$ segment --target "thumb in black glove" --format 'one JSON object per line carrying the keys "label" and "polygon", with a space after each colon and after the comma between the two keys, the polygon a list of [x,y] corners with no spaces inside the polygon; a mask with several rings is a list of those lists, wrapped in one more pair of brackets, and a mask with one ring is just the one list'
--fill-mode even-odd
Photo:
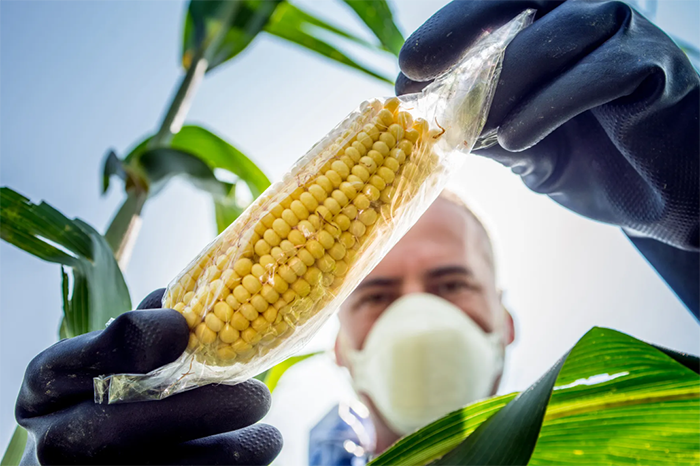
{"label": "thumb in black glove", "polygon": [[[114,373],[146,373],[176,359],[187,346],[189,330],[184,318],[174,310],[158,309],[145,311],[131,311],[117,318],[104,330],[61,341],[41,353],[29,364],[16,406],[16,416],[19,424],[27,429],[29,436],[22,464],[219,464],[236,465],[269,464],[281,450],[282,442],[280,433],[273,427],[256,423],[270,408],[270,394],[264,384],[251,380],[234,386],[210,385],[172,396],[163,400],[111,405],[95,404],[93,400],[93,376]],[[138,308],[159,307],[164,290],[158,290],[146,298]]]}

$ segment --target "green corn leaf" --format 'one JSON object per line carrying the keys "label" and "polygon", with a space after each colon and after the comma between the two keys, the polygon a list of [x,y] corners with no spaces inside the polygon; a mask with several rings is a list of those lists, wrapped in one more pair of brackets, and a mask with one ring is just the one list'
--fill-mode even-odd
{"label": "green corn leaf", "polygon": [[[149,184],[160,184],[159,188],[173,176],[186,175],[192,180],[197,180],[200,187],[219,196],[229,196],[232,185],[216,180],[212,170],[222,169],[231,173],[247,185],[254,197],[258,196],[270,185],[270,181],[258,166],[240,151],[222,138],[207,129],[197,126],[189,125],[183,127],[180,132],[174,135],[167,148],[157,148],[150,151],[147,148],[150,137],[138,144],[123,160],[123,165],[131,170],[143,173]],[[155,158],[157,162],[147,160],[149,152],[163,151],[170,148],[174,152],[161,152]],[[197,159],[205,164],[197,163],[192,159]],[[178,157],[171,160],[168,154]]]}
{"label": "green corn leaf", "polygon": [[174,136],[170,146],[174,148],[191,154],[199,158],[213,169],[221,169],[231,172],[247,185],[255,199],[270,185],[270,181],[257,165],[239,150],[214,133],[202,127],[196,126],[184,126],[180,132]]}
{"label": "green corn leaf", "polygon": [[[127,180],[127,187],[132,179],[141,184],[150,197],[156,194],[174,177],[185,177],[197,187],[211,194],[214,202],[217,227],[219,234],[245,210],[236,199],[236,183],[244,182],[255,199],[270,186],[270,181],[260,168],[239,150],[219,136],[208,130],[199,126],[187,125],[173,136],[166,147],[149,148],[150,136],[138,144],[123,160],[119,160],[113,153],[108,154],[103,171],[106,180],[104,184],[106,190],[109,176],[118,176]],[[233,184],[219,180],[213,172],[217,169],[227,171],[238,180]]]}
{"label": "green corn leaf", "polygon": [[206,57],[208,61],[208,71],[233,58],[247,47],[262,30],[277,6],[281,0],[241,0],[233,2],[224,0],[193,0],[189,3],[183,30],[183,39],[182,62],[185,69],[189,68],[198,48],[207,47]]}
{"label": "green corn leaf", "polygon": [[25,449],[27,438],[27,431],[20,426],[17,426],[12,437],[0,464],[2,466],[17,466],[19,465]]}
{"label": "green corn leaf", "polygon": [[[373,50],[378,50],[378,47],[341,28],[308,13],[285,1],[273,0],[249,0],[233,2],[225,1],[205,1],[193,0],[189,4],[183,29],[183,47],[182,60],[184,68],[189,68],[198,48],[203,47],[207,48],[208,71],[235,57],[247,47],[261,31],[265,31],[382,80],[392,83],[393,81],[359,64],[322,39],[322,33],[330,33],[341,40],[347,40]],[[385,2],[371,2],[372,6],[351,5],[355,11],[377,36],[385,49],[397,54],[404,39],[394,24],[390,9]]]}
{"label": "green corn leaf", "polygon": [[226,197],[214,199],[215,211],[215,216],[217,228],[217,233],[221,233],[243,213],[244,208],[239,205],[236,198],[235,189],[236,187],[234,183]]}
{"label": "green corn leaf", "polygon": [[90,226],[79,219],[70,220],[46,203],[33,204],[27,198],[4,186],[0,191],[0,236],[7,242],[41,259],[71,267],[71,276],[63,272],[64,321],[62,325],[64,335],[70,337],[91,331],[103,329],[107,321],[131,309],[129,293],[120,270],[105,239]]}
{"label": "green corn leaf", "polygon": [[293,366],[309,358],[324,353],[320,350],[319,352],[315,352],[291,357],[281,362],[264,372],[255,377],[266,384],[270,392],[273,392],[282,376]]}
{"label": "green corn leaf", "polygon": [[275,14],[279,16],[275,21],[283,21],[302,30],[310,30],[317,28],[324,30],[343,39],[347,39],[372,51],[377,51],[382,49],[371,43],[322,19],[302,10],[298,7],[288,2],[279,6],[278,10]]}
{"label": "green corn leaf", "polygon": [[[700,457],[697,440],[700,434],[700,377],[694,369],[700,361],[697,357],[657,348],[614,330],[593,327],[576,345],[565,359],[555,383],[538,438],[528,464],[698,464]],[[373,461],[371,465],[422,465],[441,459],[453,459],[452,464],[466,464],[467,455],[475,456],[480,451],[487,455],[494,449],[513,454],[514,460],[505,454],[497,460],[502,464],[524,464],[522,450],[525,444],[512,443],[514,427],[529,423],[521,419],[526,411],[502,408],[523,403],[525,392],[520,397],[512,394],[480,402],[454,412],[402,439]],[[480,442],[465,442],[483,428],[492,430],[490,437],[482,435]],[[551,379],[552,371],[528,390],[531,394]],[[538,405],[550,395],[543,392],[532,404]],[[498,446],[494,444],[505,438],[510,438],[512,442]],[[458,458],[458,449],[464,446],[463,458]],[[486,465],[487,456],[477,460]],[[470,420],[467,428],[463,419]]]}
{"label": "green corn leaf", "polygon": [[404,42],[404,38],[395,23],[393,17],[391,10],[386,0],[344,0],[355,12],[360,18],[373,32],[387,51],[389,51],[398,57],[399,52]]}
{"label": "green corn leaf", "polygon": [[230,184],[220,181],[216,178],[212,169],[199,157],[188,152],[170,148],[157,148],[159,149],[148,150],[141,155],[139,162],[140,168],[147,174],[150,184],[149,194],[154,195],[161,191],[169,180],[177,176],[182,176],[186,178],[196,187],[215,196],[222,197],[226,196],[230,188]]}
{"label": "green corn leaf", "polygon": [[[320,26],[323,21],[319,19],[308,20],[312,16],[285,2],[279,5],[264,28],[266,32],[301,46],[307,49],[388,83],[393,84],[393,80],[378,73],[358,63],[339,50],[334,46],[322,38],[328,31],[333,32],[338,29],[330,25]],[[340,38],[347,38],[348,33],[336,34]],[[357,39],[353,42],[362,43],[361,39]]]}

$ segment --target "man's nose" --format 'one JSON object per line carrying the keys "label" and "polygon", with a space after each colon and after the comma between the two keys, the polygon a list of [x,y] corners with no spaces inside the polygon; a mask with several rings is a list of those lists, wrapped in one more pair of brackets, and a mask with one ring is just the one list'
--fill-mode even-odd
{"label": "man's nose", "polygon": [[426,287],[422,280],[416,278],[412,278],[407,280],[404,280],[402,290],[402,295],[406,295],[414,293],[427,293]]}

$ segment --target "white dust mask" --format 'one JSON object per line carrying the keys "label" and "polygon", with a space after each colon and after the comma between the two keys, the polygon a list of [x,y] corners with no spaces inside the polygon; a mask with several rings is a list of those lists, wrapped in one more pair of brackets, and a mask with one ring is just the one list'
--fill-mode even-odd
{"label": "white dust mask", "polygon": [[394,432],[404,435],[474,401],[488,397],[503,366],[503,351],[498,333],[487,334],[460,309],[448,301],[431,294],[408,294],[394,302],[384,311],[368,334],[363,349],[358,351],[347,348],[346,353],[351,367],[354,389],[368,395]]}

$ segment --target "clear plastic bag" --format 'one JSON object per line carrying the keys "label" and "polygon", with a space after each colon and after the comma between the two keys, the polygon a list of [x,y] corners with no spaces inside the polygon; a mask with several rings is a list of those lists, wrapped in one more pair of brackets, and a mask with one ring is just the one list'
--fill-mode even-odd
{"label": "clear plastic bag", "polygon": [[475,144],[489,144],[493,134],[478,141],[496,86],[504,50],[512,38],[532,21],[534,10],[527,10],[498,30],[483,36],[453,68],[419,93],[365,102],[297,161],[283,180],[272,185],[169,284],[162,305],[183,313],[191,330],[189,348],[175,361],[144,375],[122,374],[95,377],[95,402],[106,403],[153,400],[211,383],[235,384],[257,375],[301,349],[361,281],[429,207]]}

